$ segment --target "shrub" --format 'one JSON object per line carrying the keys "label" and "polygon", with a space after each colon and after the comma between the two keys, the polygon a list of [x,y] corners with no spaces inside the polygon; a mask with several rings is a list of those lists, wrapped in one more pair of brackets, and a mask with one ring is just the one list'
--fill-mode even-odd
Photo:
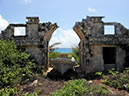
{"label": "shrub", "polygon": [[77,65],[79,62],[79,47],[77,45],[76,47],[72,47],[72,51],[71,56],[75,58],[76,62]]}
{"label": "shrub", "polygon": [[104,73],[102,72],[96,72],[95,75],[100,76]]}
{"label": "shrub", "polygon": [[0,40],[0,79],[1,77],[0,84],[0,89],[5,87],[8,86],[12,87],[19,83],[21,83],[21,81],[25,81],[27,80],[35,74],[32,72],[36,70],[36,66],[34,60],[30,59],[30,54],[28,54],[24,52],[18,51],[16,46],[14,42],[15,41],[5,40]]}
{"label": "shrub", "polygon": [[38,96],[36,92],[35,92],[31,94],[29,94],[28,92],[23,95],[25,96]]}
{"label": "shrub", "polygon": [[108,94],[108,95],[112,96],[112,95],[108,89],[107,89],[102,85],[95,85],[94,83],[90,83],[84,79],[74,79],[76,80],[72,80],[68,83],[66,83],[66,85],[61,89],[57,90],[50,95],[53,96],[104,96]]}
{"label": "shrub", "polygon": [[14,89],[10,88],[7,87],[5,88],[0,89],[0,96],[14,96],[16,93],[16,88],[12,88]]}
{"label": "shrub", "polygon": [[102,82],[112,87],[118,88],[119,89],[123,89],[129,91],[129,86],[128,88],[129,82],[129,69],[128,68],[124,68],[126,69],[121,73],[117,71],[116,71],[113,69],[108,72],[111,74],[107,75],[104,75],[103,77],[103,81]]}
{"label": "shrub", "polygon": [[58,53],[56,52],[50,52],[49,55],[49,59],[56,58],[58,58]]}

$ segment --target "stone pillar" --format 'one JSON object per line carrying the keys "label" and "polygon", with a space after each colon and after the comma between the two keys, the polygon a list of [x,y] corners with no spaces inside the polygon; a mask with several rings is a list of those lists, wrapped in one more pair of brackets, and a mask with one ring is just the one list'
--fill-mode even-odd
{"label": "stone pillar", "polygon": [[37,17],[25,17],[28,19],[27,26],[27,36],[30,37],[34,37],[39,36],[38,28],[39,26],[39,18]]}

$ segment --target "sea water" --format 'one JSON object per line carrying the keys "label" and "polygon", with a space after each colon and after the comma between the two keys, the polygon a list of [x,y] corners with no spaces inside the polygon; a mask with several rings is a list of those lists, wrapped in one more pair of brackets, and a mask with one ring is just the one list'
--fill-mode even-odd
{"label": "sea water", "polygon": [[72,48],[59,48],[55,50],[54,51],[54,52],[63,53],[72,53]]}

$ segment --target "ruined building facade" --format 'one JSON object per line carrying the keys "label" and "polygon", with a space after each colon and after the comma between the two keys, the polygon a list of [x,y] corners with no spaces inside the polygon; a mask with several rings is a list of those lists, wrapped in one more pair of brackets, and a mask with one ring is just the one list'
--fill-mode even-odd
{"label": "ruined building facade", "polygon": [[[56,23],[52,24],[51,22],[45,23],[41,23],[39,22],[39,18],[37,17],[27,17],[28,22],[27,20],[26,24],[9,24],[7,28],[3,31],[1,32],[0,37],[0,38],[7,39],[11,39],[13,38],[15,42],[18,47],[18,48],[23,49],[29,53],[33,56],[34,56],[34,57],[38,63],[38,65],[39,65],[45,68],[46,69],[48,68],[48,64],[49,58],[48,53],[49,55],[48,50],[49,52],[48,46],[49,40],[52,34],[58,27]],[[24,32],[26,32],[24,36],[14,36],[14,28],[16,27],[25,27],[26,31]]]}
{"label": "ruined building facade", "polygon": [[[87,18],[82,20],[82,22],[77,22],[73,28],[75,32],[76,32],[80,39],[79,47],[80,53],[79,51],[80,64],[79,62],[82,72],[83,70],[86,74],[92,72],[103,71],[108,69],[115,68],[118,70],[122,70],[123,66],[126,61],[127,54],[128,55],[129,55],[127,51],[123,46],[127,46],[129,43],[129,30],[119,23],[113,22],[103,22],[102,19],[104,17],[88,17],[87,15]],[[18,47],[19,48],[23,49],[29,53],[33,56],[34,56],[37,61],[39,65],[47,69],[49,65],[49,45],[48,45],[50,38],[52,34],[58,27],[56,23],[53,24],[49,22],[47,23],[40,23],[38,17],[27,17],[28,22],[27,20],[26,24],[10,24],[5,30],[4,29],[0,35],[0,38],[5,39],[11,39],[13,38],[15,42]],[[23,36],[14,36],[14,28],[17,27],[25,27],[27,33]],[[103,34],[105,33],[104,26],[109,25],[114,26],[114,30],[115,30],[113,35],[107,35]]]}
{"label": "ruined building facade", "polygon": [[[82,22],[77,22],[73,28],[76,33],[77,33],[80,38],[80,45],[79,43],[80,51],[80,66],[82,70],[86,73],[96,72],[99,71],[103,71],[108,69],[115,68],[118,70],[122,70],[123,68],[124,62],[125,64],[125,59],[127,55],[126,53],[127,53],[122,46],[125,46],[129,44],[129,30],[124,27],[124,26],[119,23],[113,22],[103,22],[102,19],[104,17],[88,17],[87,15],[87,18],[82,20]],[[114,26],[114,34],[110,35],[106,35],[105,32],[104,28],[106,25],[110,26],[108,25]]]}

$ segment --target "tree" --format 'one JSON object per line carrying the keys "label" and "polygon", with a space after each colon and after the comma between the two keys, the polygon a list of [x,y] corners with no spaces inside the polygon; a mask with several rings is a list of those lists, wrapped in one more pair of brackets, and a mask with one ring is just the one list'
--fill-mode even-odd
{"label": "tree", "polygon": [[53,51],[59,48],[54,46],[61,44],[61,42],[57,42],[49,46],[50,53],[51,52],[55,52]]}

